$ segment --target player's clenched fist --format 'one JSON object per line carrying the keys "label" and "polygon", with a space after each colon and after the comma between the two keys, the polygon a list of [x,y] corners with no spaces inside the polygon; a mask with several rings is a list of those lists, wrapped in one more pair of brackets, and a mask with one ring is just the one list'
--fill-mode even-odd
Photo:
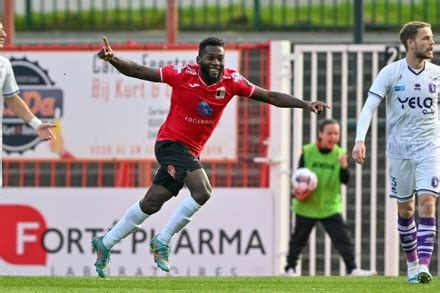
{"label": "player's clenched fist", "polygon": [[106,61],[110,61],[114,56],[113,52],[109,44],[108,40],[104,35],[103,38],[104,45],[100,50],[98,53],[98,57]]}

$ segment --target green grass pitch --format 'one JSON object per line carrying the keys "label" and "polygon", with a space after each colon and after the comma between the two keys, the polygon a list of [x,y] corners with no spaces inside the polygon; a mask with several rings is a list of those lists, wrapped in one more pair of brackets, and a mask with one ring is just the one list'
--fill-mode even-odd
{"label": "green grass pitch", "polygon": [[128,277],[124,278],[118,277],[113,277],[106,279],[100,279],[96,277],[32,277],[10,276],[0,276],[0,292],[131,292],[158,292],[171,291],[202,292],[210,291],[221,292],[313,292],[422,292],[440,292],[440,277],[434,277],[430,284],[406,284],[406,277],[385,277],[381,276],[369,277],[339,277],[335,276],[327,277],[320,276],[312,277],[141,277]]}

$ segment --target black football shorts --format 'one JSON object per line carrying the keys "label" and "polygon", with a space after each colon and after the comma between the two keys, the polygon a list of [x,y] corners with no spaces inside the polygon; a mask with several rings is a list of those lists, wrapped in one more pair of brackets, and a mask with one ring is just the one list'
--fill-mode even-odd
{"label": "black football shorts", "polygon": [[177,195],[184,185],[183,181],[186,175],[187,171],[192,171],[203,168],[202,164],[186,146],[179,142],[167,140],[162,141],[156,141],[155,148],[155,155],[160,165],[153,178],[153,183],[164,187],[168,190],[175,196]]}

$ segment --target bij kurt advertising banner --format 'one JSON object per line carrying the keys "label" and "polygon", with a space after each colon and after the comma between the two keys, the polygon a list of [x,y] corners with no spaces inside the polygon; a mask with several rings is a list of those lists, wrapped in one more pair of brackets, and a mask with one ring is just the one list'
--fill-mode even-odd
{"label": "bij kurt advertising banner", "polygon": [[[54,130],[58,140],[48,143],[41,143],[33,130],[14,115],[10,109],[5,108],[3,112],[3,152],[6,157],[25,157],[42,159],[65,158],[92,159],[154,159],[154,144],[157,133],[169,110],[171,87],[162,83],[154,83],[125,76],[120,73],[110,64],[99,59],[94,51],[7,51],[4,55],[10,59],[23,98],[37,117],[46,122],[54,123],[58,126]],[[227,106],[217,128],[208,142],[202,154],[203,160],[237,160],[237,96]],[[195,63],[197,50],[176,50],[136,51],[118,50],[117,55],[141,64],[152,67],[161,67],[168,64],[180,64]],[[228,50],[225,62],[228,68],[239,69],[239,50]]]}
{"label": "bij kurt advertising banner", "polygon": [[[178,197],[172,199],[163,206],[162,210],[146,219],[139,229],[116,245],[112,253],[110,267],[110,276],[243,276],[273,275],[274,271],[273,265],[274,255],[273,232],[273,195],[269,189],[216,188],[211,198],[193,217],[192,221],[172,240],[170,257],[171,269],[168,274],[157,268],[149,249],[149,242],[164,226],[180,201],[190,193],[184,188]],[[0,199],[0,275],[96,276],[94,264],[96,256],[91,247],[91,240],[97,234],[102,234],[115,224],[130,206],[139,200],[145,193],[145,189],[137,188],[126,189],[100,188],[41,188],[37,189],[25,188],[6,188]]]}

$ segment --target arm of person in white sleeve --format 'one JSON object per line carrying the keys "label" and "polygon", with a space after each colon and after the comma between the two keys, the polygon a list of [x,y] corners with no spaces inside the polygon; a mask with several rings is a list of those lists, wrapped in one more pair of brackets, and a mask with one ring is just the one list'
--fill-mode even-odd
{"label": "arm of person in white sleeve", "polygon": [[13,111],[15,115],[31,126],[35,129],[40,139],[46,141],[55,139],[55,136],[50,129],[57,126],[54,124],[45,123],[38,119],[31,111],[25,102],[17,95],[14,96],[10,97],[4,99],[5,104]]}
{"label": "arm of person in white sleeve", "polygon": [[374,113],[378,107],[381,101],[378,97],[373,95],[369,95],[363,107],[358,120],[356,134],[355,145],[352,152],[352,156],[355,161],[360,164],[364,164],[366,152],[365,142],[364,144],[365,138],[367,133]]}

